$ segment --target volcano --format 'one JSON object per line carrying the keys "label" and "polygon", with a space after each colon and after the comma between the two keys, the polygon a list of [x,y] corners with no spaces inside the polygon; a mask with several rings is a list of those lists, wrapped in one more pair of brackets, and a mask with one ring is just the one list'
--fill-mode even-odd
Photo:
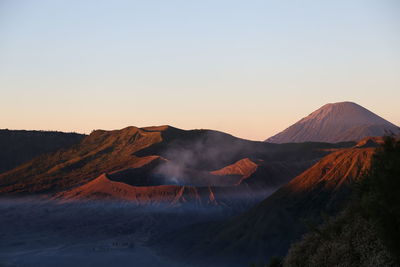
{"label": "volcano", "polygon": [[333,143],[345,141],[357,141],[367,137],[378,136],[382,136],[388,133],[395,133],[399,132],[399,128],[395,125],[357,104],[352,102],[339,102],[324,105],[320,108],[283,131],[267,139],[266,142],[274,143],[309,142],[328,142]]}
{"label": "volcano", "polygon": [[365,176],[370,168],[372,159],[376,149],[373,144],[365,146],[363,142],[354,147],[346,149],[340,149],[326,156],[310,168],[295,178],[264,200],[245,213],[221,223],[215,223],[201,224],[173,232],[155,239],[161,252],[174,256],[169,248],[176,246],[180,255],[193,255],[193,259],[204,259],[204,266],[220,259],[231,259],[232,267],[243,259],[242,266],[252,259],[258,259],[264,261],[273,256],[284,256],[292,242],[299,239],[308,230],[307,225],[318,225],[321,221],[321,216],[337,214],[349,201],[354,184]]}
{"label": "volcano", "polygon": [[199,200],[203,203],[220,203],[229,196],[236,195],[241,198],[251,195],[269,194],[311,166],[317,160],[330,153],[332,149],[355,144],[335,144],[321,143],[299,144],[274,144],[244,140],[221,132],[209,130],[183,130],[168,126],[138,128],[133,126],[118,130],[110,131],[96,130],[77,144],[48,154],[44,154],[0,175],[0,196],[17,195],[41,195],[52,196],[66,200],[116,199],[142,203],[166,202],[171,203]]}

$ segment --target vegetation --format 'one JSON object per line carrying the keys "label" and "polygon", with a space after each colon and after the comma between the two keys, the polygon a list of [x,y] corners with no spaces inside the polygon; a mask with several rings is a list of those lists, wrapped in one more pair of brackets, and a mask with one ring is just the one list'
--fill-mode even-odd
{"label": "vegetation", "polygon": [[37,131],[11,130],[5,129],[0,131],[0,173],[11,169],[33,158],[62,148],[66,148],[78,143],[86,136],[75,133],[67,133],[51,131]]}
{"label": "vegetation", "polygon": [[284,260],[284,266],[394,266],[399,266],[400,244],[400,196],[397,191],[400,186],[400,141],[392,137],[386,137],[383,145],[375,153],[369,173],[357,184],[353,199],[343,212],[335,218],[329,219],[322,225],[316,228],[304,236],[302,240],[297,243],[293,244],[288,254]]}
{"label": "vegetation", "polygon": [[384,145],[377,152],[374,158],[370,174],[363,181],[358,188],[361,209],[363,216],[370,220],[378,235],[393,255],[400,257],[400,196],[399,192],[400,184],[400,141],[386,136]]}

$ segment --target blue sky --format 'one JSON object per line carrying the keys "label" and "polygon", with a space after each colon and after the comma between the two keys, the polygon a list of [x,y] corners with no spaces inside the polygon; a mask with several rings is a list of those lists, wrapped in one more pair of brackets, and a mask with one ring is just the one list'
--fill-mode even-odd
{"label": "blue sky", "polygon": [[400,2],[395,0],[299,1],[184,1],[152,1],[31,0],[0,0],[0,128],[21,129],[41,129],[88,132],[94,129],[115,129],[131,125],[140,126],[170,124],[182,128],[211,128],[227,132],[243,138],[262,140],[285,128],[326,103],[342,101],[354,101],[396,124],[400,125],[400,33]]}

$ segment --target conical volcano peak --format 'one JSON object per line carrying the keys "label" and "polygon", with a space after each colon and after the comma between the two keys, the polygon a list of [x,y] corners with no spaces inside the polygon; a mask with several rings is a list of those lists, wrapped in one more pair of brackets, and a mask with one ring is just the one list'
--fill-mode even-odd
{"label": "conical volcano peak", "polygon": [[330,103],[323,106],[280,133],[266,140],[268,142],[277,143],[300,142],[314,141],[317,142],[329,142],[356,141],[369,136],[381,136],[388,132],[399,132],[398,127],[363,107],[353,102],[339,102],[337,103]]}
{"label": "conical volcano peak", "polygon": [[304,121],[316,120],[333,119],[338,120],[337,122],[347,123],[354,124],[370,124],[375,123],[379,124],[386,123],[390,123],[373,113],[361,106],[355,103],[351,102],[339,102],[337,103],[330,103],[323,106],[319,109],[315,111],[305,118],[304,117]]}

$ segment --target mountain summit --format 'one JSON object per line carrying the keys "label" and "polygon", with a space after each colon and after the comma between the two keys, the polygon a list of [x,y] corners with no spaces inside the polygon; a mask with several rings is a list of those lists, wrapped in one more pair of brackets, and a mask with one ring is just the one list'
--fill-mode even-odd
{"label": "mountain summit", "polygon": [[382,136],[387,131],[398,133],[399,128],[395,125],[357,104],[352,102],[339,102],[337,103],[330,103],[323,106],[306,117],[279,133],[267,139],[266,142],[277,143],[304,142],[310,141],[319,142],[332,142],[330,143],[345,141],[357,141],[363,138],[371,136]]}

